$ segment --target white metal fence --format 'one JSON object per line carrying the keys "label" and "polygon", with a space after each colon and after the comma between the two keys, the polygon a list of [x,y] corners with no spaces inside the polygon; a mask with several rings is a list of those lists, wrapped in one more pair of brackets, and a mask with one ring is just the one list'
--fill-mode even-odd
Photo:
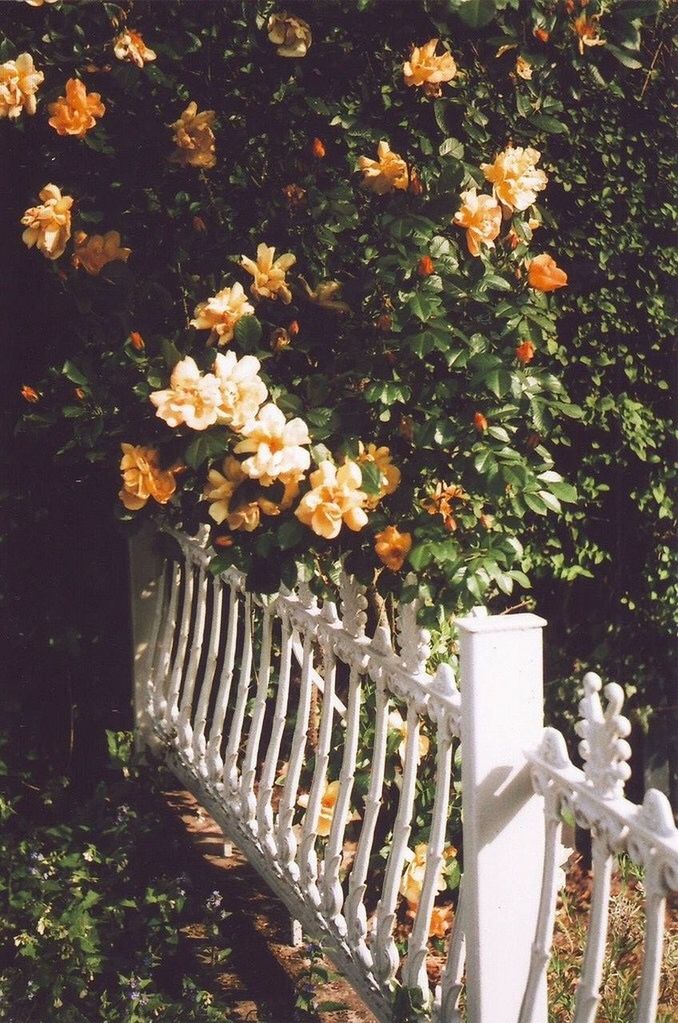
{"label": "white metal fence", "polygon": [[[461,694],[448,665],[427,674],[428,636],[417,624],[414,604],[399,607],[394,638],[384,626],[366,636],[366,597],[353,578],[341,576],[339,606],[318,603],[305,587],[270,598],[246,592],[241,574],[231,569],[216,577],[209,572],[209,555],[197,540],[175,533],[181,557],[162,558],[145,534],[132,543],[131,571],[135,664],[135,709],[138,740],[155,750],[211,813],[229,840],[235,841],[308,934],[322,940],[336,964],[380,1021],[392,1023],[396,991],[443,1023],[546,1023],[546,977],[558,892],[560,835],[564,810],[592,833],[594,878],[590,925],[572,1023],[592,1023],[596,1017],[614,858],[622,851],[645,869],[646,939],[636,1021],[652,1023],[656,1014],[667,893],[678,890],[678,836],[667,799],[651,789],[640,808],[622,796],[630,751],[619,686],[606,686],[607,709],[602,709],[598,676],[586,675],[579,727],[584,772],[572,765],[561,733],[543,727],[542,620],[530,614],[460,620]],[[454,755],[460,741],[464,871],[455,920],[433,984],[436,954],[429,934],[440,905],[439,882],[448,847],[448,821],[455,792]],[[405,925],[401,891],[412,862],[412,829],[423,830],[428,836],[414,910]],[[401,747],[394,753],[389,713],[399,711]],[[421,734],[435,753],[434,767],[422,757]],[[432,795],[422,806],[420,785],[425,770]]]}

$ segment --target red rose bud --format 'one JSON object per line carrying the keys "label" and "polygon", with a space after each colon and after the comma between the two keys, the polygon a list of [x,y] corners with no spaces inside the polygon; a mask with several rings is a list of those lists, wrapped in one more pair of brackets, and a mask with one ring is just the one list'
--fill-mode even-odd
{"label": "red rose bud", "polygon": [[430,256],[426,255],[421,257],[417,265],[417,272],[419,276],[424,277],[432,275],[435,271],[435,266]]}
{"label": "red rose bud", "polygon": [[34,403],[38,402],[40,397],[37,391],[33,388],[25,384],[21,389],[21,395],[26,401],[30,403]]}
{"label": "red rose bud", "polygon": [[515,350],[516,359],[524,365],[528,364],[534,357],[536,349],[532,341],[528,339],[517,346]]}
{"label": "red rose bud", "polygon": [[86,393],[81,387],[76,387],[73,392],[75,397],[80,400],[84,400],[86,396]]}
{"label": "red rose bud", "polygon": [[194,230],[198,233],[205,233],[207,230],[207,224],[201,216],[197,215],[193,217],[192,224]]}
{"label": "red rose bud", "polygon": [[326,154],[326,150],[324,144],[321,139],[317,138],[313,138],[312,148],[313,156],[317,159],[321,159],[325,158]]}
{"label": "red rose bud", "polygon": [[136,331],[131,332],[129,339],[135,350],[142,352],[145,348],[145,343],[143,338],[141,334]]}
{"label": "red rose bud", "polygon": [[298,321],[294,320],[287,326],[287,331],[290,337],[294,337],[299,334],[300,328]]}
{"label": "red rose bud", "polygon": [[488,428],[488,421],[486,417],[480,412],[475,412],[473,421],[474,426],[478,431],[482,433]]}

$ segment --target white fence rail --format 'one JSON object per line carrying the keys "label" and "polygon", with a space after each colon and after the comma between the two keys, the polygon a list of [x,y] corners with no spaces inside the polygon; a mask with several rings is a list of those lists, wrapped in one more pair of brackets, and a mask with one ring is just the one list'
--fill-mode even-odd
{"label": "white fence rail", "polygon": [[[558,850],[564,809],[593,834],[594,882],[590,928],[573,1023],[595,1020],[605,942],[613,856],[622,850],[645,869],[646,944],[636,1020],[647,1023],[655,1020],[667,893],[678,888],[678,836],[666,798],[650,789],[641,808],[622,798],[629,753],[619,687],[607,686],[608,710],[602,713],[596,676],[587,676],[580,725],[585,772],[572,766],[561,733],[542,727],[541,620],[532,615],[461,620],[461,695],[448,665],[427,674],[428,635],[417,626],[415,605],[399,607],[394,638],[384,626],[366,636],[366,596],[353,579],[342,575],[339,606],[318,603],[305,587],[270,598],[248,593],[237,570],[211,575],[208,555],[197,540],[175,534],[182,555],[175,560],[159,557],[150,538],[142,535],[132,543],[131,573],[135,659],[135,709],[138,740],[154,749],[209,810],[227,837],[238,845],[308,933],[321,940],[339,968],[381,1022],[391,1023],[398,989],[442,1023],[547,1023],[546,977],[558,889]],[[455,795],[454,752],[462,740],[463,888],[444,956],[437,955],[429,934],[440,905],[439,882],[449,844],[450,809]],[[405,924],[402,893],[413,864],[412,836],[423,831],[428,835],[417,883],[417,902]],[[397,709],[401,742],[395,753],[391,713]],[[432,799],[421,799],[421,778],[426,771]],[[422,734],[432,753],[422,759]]]}

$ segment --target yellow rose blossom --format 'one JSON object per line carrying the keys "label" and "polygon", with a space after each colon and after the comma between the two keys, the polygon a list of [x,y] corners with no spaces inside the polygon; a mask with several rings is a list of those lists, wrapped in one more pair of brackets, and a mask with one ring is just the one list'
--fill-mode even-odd
{"label": "yellow rose blossom", "polygon": [[173,139],[176,148],[170,159],[176,163],[210,169],[216,165],[215,137],[212,129],[216,115],[214,110],[208,110],[198,113],[197,104],[192,100],[177,121],[170,126],[174,131]]}
{"label": "yellow rose blossom", "polygon": [[125,507],[129,510],[140,510],[150,498],[161,504],[165,504],[170,500],[176,489],[175,473],[177,468],[163,470],[159,465],[159,454],[156,449],[124,443],[121,446],[123,455],[120,465],[123,484],[118,496]]}
{"label": "yellow rose blossom", "polygon": [[455,214],[453,220],[454,225],[466,229],[466,241],[469,252],[474,256],[479,256],[481,243],[493,249],[494,242],[501,229],[502,214],[501,207],[493,196],[482,194],[478,196],[475,187],[461,194],[461,207]]}
{"label": "yellow rose blossom", "polygon": [[190,321],[191,325],[197,329],[209,329],[211,332],[208,340],[208,344],[216,343],[220,345],[225,345],[233,339],[235,326],[242,317],[254,314],[254,307],[248,302],[241,284],[237,282],[231,287],[226,287],[204,302],[197,305],[194,312],[195,318]]}
{"label": "yellow rose blossom", "polygon": [[14,60],[8,61],[0,65],[0,118],[16,119],[24,111],[30,115],[34,115],[36,111],[36,92],[44,80],[44,74],[35,68],[32,56],[28,53],[22,53]]}
{"label": "yellow rose blossom", "polygon": [[409,175],[407,164],[398,154],[391,152],[389,144],[383,140],[378,143],[377,154],[377,161],[366,157],[360,157],[358,161],[358,168],[363,174],[363,187],[380,195],[386,194],[395,190],[407,190],[409,183]]}
{"label": "yellow rose blossom", "polygon": [[310,466],[310,453],[304,448],[311,443],[307,425],[298,417],[287,422],[283,413],[275,404],[269,403],[260,409],[257,418],[247,422],[241,430],[243,438],[234,449],[237,454],[246,453],[251,455],[242,464],[244,472],[251,478],[259,479],[263,486],[267,486],[279,479],[284,483],[300,480]]}
{"label": "yellow rose blossom", "polygon": [[64,136],[68,135],[82,138],[96,125],[96,120],[104,115],[106,109],[98,93],[87,93],[84,83],[78,79],[69,79],[66,84],[65,95],[49,105],[48,109],[51,116],[48,122],[60,135]]}
{"label": "yellow rose blossom", "polygon": [[252,531],[259,526],[261,512],[270,516],[274,516],[290,507],[298,493],[298,483],[287,483],[281,502],[274,502],[261,493],[252,500],[238,500],[237,491],[241,484],[249,479],[242,468],[242,463],[233,456],[229,456],[223,461],[222,472],[214,468],[209,470],[207,483],[203,492],[203,497],[210,502],[209,515],[219,525],[225,522],[232,531]]}
{"label": "yellow rose blossom", "polygon": [[295,514],[300,521],[311,528],[315,534],[331,540],[338,535],[344,522],[353,531],[358,532],[367,524],[368,518],[363,509],[368,496],[361,490],[362,474],[356,462],[348,461],[338,468],[331,462],[327,460],[320,463],[318,470],[310,475],[311,491],[304,495]]}
{"label": "yellow rose blossom", "polygon": [[[414,851],[408,849],[405,854],[408,865],[401,880],[399,891],[405,897],[411,908],[415,908],[419,903],[423,887],[428,856],[428,843],[420,843],[415,846]],[[443,851],[443,860],[436,883],[436,892],[441,892],[445,890],[446,884],[443,874],[446,860],[450,860],[456,858],[457,850],[452,846],[448,846]]]}
{"label": "yellow rose blossom", "polygon": [[234,352],[230,351],[224,355],[220,353],[216,355],[213,371],[220,389],[220,403],[217,411],[218,423],[230,426],[232,430],[239,431],[244,427],[245,423],[255,418],[268,393],[267,387],[258,375],[261,367],[259,360],[253,356],[245,355],[238,360]]}
{"label": "yellow rose blossom", "polygon": [[536,201],[537,193],[547,186],[547,178],[544,172],[535,168],[542,154],[533,148],[514,147],[510,146],[497,156],[492,164],[481,164],[481,168],[487,180],[493,183],[495,197],[512,211],[523,211]]}
{"label": "yellow rose blossom", "polygon": [[[338,780],[327,783],[321,799],[317,820],[314,823],[314,830],[319,837],[326,838],[330,833],[340,789],[340,783]],[[297,804],[305,809],[308,805],[309,793],[302,793],[297,800]],[[346,823],[360,819],[360,815],[356,812],[347,812]]]}
{"label": "yellow rose blossom", "polygon": [[[408,733],[408,727],[407,722],[397,710],[389,712],[388,721],[389,729],[397,732],[401,739],[398,749],[398,754],[402,764],[404,767],[405,761],[406,742]],[[430,746],[430,739],[420,731],[418,745],[418,752],[417,763],[428,754]]]}
{"label": "yellow rose blossom", "polygon": [[369,495],[366,504],[367,509],[373,509],[382,498],[393,493],[400,483],[401,477],[400,470],[392,463],[390,449],[386,446],[377,447],[373,442],[365,445],[360,441],[357,461],[359,465],[371,462],[375,464],[380,471],[379,492],[375,495]]}
{"label": "yellow rose blossom", "polygon": [[309,24],[301,18],[286,12],[272,14],[268,21],[267,30],[269,41],[277,47],[277,55],[285,57],[304,57],[312,43],[312,36]]}
{"label": "yellow rose blossom", "polygon": [[587,47],[606,45],[606,40],[600,37],[599,32],[599,16],[595,15],[589,18],[586,13],[582,13],[576,18],[572,24],[572,28],[578,38],[578,46],[580,54],[584,55],[586,45]]}
{"label": "yellow rose blossom", "polygon": [[403,66],[404,79],[407,86],[412,87],[423,87],[426,94],[433,98],[439,97],[442,91],[441,84],[453,80],[457,73],[457,66],[451,54],[447,51],[437,56],[435,52],[439,41],[437,37],[420,46],[414,46],[409,59]]}
{"label": "yellow rose blossom", "polygon": [[170,378],[170,388],[151,393],[150,400],[157,410],[157,416],[165,421],[172,428],[185,425],[194,430],[203,430],[217,423],[222,397],[219,382],[214,374],[201,374],[193,358],[186,357],[175,365]]}
{"label": "yellow rose blossom", "polygon": [[109,231],[103,235],[95,235],[89,236],[83,231],[76,233],[74,237],[74,249],[73,262],[74,266],[83,268],[91,275],[98,275],[105,265],[113,261],[127,261],[131,253],[131,249],[120,246],[121,238],[117,231]]}
{"label": "yellow rose blossom", "polygon": [[36,245],[46,258],[54,260],[61,256],[71,235],[71,209],[74,199],[70,196],[61,194],[60,188],[53,184],[48,184],[39,192],[39,197],[43,200],[43,204],[26,210],[20,222],[26,227],[22,235],[23,242],[30,248]]}
{"label": "yellow rose blossom", "polygon": [[296,257],[290,253],[286,253],[275,259],[275,247],[260,243],[257,248],[257,256],[255,261],[243,255],[241,259],[241,265],[254,279],[250,290],[255,297],[273,300],[280,298],[284,304],[290,304],[292,296],[286,280],[286,273],[296,262]]}
{"label": "yellow rose blossom", "polygon": [[113,47],[115,56],[122,61],[130,61],[141,69],[145,63],[155,61],[157,54],[153,50],[147,47],[140,33],[132,29],[128,29],[119,34],[114,41]]}

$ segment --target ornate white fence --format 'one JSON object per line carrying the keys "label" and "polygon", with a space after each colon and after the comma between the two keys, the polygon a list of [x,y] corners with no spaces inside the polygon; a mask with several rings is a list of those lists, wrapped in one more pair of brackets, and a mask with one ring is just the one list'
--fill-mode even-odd
{"label": "ornate white fence", "polygon": [[[645,869],[646,941],[636,1020],[651,1023],[655,1019],[667,892],[678,889],[678,836],[666,798],[650,789],[641,808],[623,798],[629,752],[619,686],[606,686],[607,710],[602,712],[599,678],[586,675],[580,730],[584,772],[571,765],[562,734],[542,727],[541,620],[532,614],[460,620],[462,697],[448,665],[427,674],[428,635],[417,626],[414,604],[398,609],[395,638],[383,626],[366,636],[366,598],[354,580],[342,575],[339,606],[318,603],[305,587],[270,598],[248,593],[237,570],[211,575],[208,555],[197,540],[175,533],[182,556],[162,559],[147,535],[132,543],[131,573],[135,659],[135,710],[138,741],[154,749],[211,813],[229,840],[235,841],[308,934],[320,938],[337,965],[381,1022],[392,1023],[397,990],[442,1023],[547,1023],[546,971],[555,918],[562,814],[567,809],[593,836],[594,886],[588,937],[573,1023],[592,1023],[597,1013],[613,859],[622,850]],[[453,788],[453,752],[462,740],[463,888],[437,984],[430,983],[432,917],[436,911]],[[416,907],[406,928],[399,908],[401,886],[412,856],[413,813],[422,814],[416,796],[423,769],[420,754],[421,728],[435,750],[434,799],[426,809],[426,854]],[[388,785],[389,713],[396,707],[402,714],[398,771]]]}

